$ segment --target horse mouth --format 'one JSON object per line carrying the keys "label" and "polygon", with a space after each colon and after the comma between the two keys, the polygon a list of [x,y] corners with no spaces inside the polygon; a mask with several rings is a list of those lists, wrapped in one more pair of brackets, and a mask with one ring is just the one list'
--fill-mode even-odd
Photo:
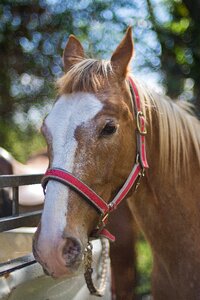
{"label": "horse mouth", "polygon": [[83,263],[84,257],[82,251],[78,248],[80,247],[75,248],[67,246],[67,250],[65,253],[65,247],[63,250],[62,255],[63,255],[61,260],[58,260],[52,256],[52,259],[53,263],[48,264],[45,260],[41,258],[40,252],[37,248],[37,247],[34,242],[32,248],[33,254],[36,260],[41,266],[45,275],[50,276],[55,279],[57,278],[66,277],[64,276],[70,277],[74,276],[82,270]]}
{"label": "horse mouth", "polygon": [[43,267],[42,266],[44,274],[48,276],[52,276],[53,278],[53,274],[51,274],[48,270]]}

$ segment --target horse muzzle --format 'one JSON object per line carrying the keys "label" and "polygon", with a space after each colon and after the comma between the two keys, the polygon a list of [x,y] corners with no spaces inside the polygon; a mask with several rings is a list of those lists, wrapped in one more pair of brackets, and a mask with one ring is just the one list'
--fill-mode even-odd
{"label": "horse muzzle", "polygon": [[35,258],[42,266],[44,270],[45,274],[49,275],[55,278],[66,276],[71,276],[78,271],[82,263],[83,259],[83,247],[80,240],[74,237],[69,236],[52,242],[39,239],[35,236],[33,243],[33,253]]}

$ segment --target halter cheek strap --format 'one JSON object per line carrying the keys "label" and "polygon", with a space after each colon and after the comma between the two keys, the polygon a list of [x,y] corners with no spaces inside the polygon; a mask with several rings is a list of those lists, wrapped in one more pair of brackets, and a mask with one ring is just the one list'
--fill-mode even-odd
{"label": "halter cheek strap", "polygon": [[107,230],[105,228],[110,212],[116,209],[121,202],[127,195],[129,191],[130,191],[134,184],[136,184],[135,189],[137,189],[140,180],[143,175],[144,177],[144,171],[148,166],[146,155],[145,138],[146,133],[145,120],[144,115],[141,109],[139,94],[136,86],[132,78],[129,78],[130,86],[133,100],[134,104],[134,108],[136,116],[137,132],[136,131],[137,139],[137,150],[136,161],[134,166],[130,174],[122,187],[112,201],[108,204],[89,187],[84,183],[77,178],[72,174],[65,170],[57,168],[48,169],[45,174],[42,180],[42,184],[44,191],[49,180],[54,180],[62,183],[72,188],[91,204],[98,212],[100,215],[100,219],[99,223],[97,227],[92,233],[92,237],[96,237],[103,236],[107,238],[112,241],[115,241],[115,237]]}
{"label": "halter cheek strap", "polygon": [[134,108],[135,112],[137,129],[136,133],[137,137],[137,153],[139,156],[141,165],[144,169],[149,168],[146,155],[146,148],[145,137],[147,133],[146,127],[146,123],[143,111],[142,111],[140,99],[137,87],[136,86],[136,85],[131,77],[129,77],[130,86],[132,94],[132,98],[134,103]]}

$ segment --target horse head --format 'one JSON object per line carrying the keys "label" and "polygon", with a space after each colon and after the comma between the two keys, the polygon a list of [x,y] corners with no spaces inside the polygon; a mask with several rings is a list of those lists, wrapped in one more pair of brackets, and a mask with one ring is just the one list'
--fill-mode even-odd
{"label": "horse head", "polygon": [[[133,52],[132,32],[130,28],[108,62],[85,58],[83,47],[79,41],[71,34],[64,51],[63,57],[65,74],[58,82],[58,97],[51,111],[44,121],[41,128],[47,142],[50,161],[50,168],[64,169],[86,184],[107,203],[111,201],[128,177],[135,162],[136,152],[136,144],[134,134],[136,127],[129,84],[127,80],[128,68]],[[45,202],[42,217],[34,238],[33,251],[36,258],[42,265],[47,273],[55,277],[72,274],[79,269],[88,240],[99,221],[100,216],[97,210],[83,199],[81,195],[68,186],[64,185],[60,181],[49,180],[46,187]]]}

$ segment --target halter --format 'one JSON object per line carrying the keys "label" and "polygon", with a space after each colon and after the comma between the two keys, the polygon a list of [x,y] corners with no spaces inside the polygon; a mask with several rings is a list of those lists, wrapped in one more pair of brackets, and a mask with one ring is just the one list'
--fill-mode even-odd
{"label": "halter", "polygon": [[145,123],[145,118],[143,113],[141,109],[141,105],[138,90],[132,78],[129,76],[130,89],[131,91],[133,104],[136,118],[136,122],[137,128],[136,132],[137,142],[137,149],[136,160],[132,170],[130,174],[122,187],[112,201],[108,204],[89,187],[69,172],[63,169],[59,168],[52,168],[47,170],[42,180],[42,184],[44,191],[49,180],[54,180],[63,183],[63,184],[72,188],[91,204],[100,214],[100,220],[98,225],[92,233],[91,237],[98,237],[102,236],[107,238],[112,241],[115,241],[115,237],[107,230],[105,228],[108,218],[109,214],[118,207],[118,206],[126,196],[135,183],[135,188],[136,190],[140,182],[141,177],[144,176],[144,172],[148,165],[146,155],[145,136],[147,133]]}

